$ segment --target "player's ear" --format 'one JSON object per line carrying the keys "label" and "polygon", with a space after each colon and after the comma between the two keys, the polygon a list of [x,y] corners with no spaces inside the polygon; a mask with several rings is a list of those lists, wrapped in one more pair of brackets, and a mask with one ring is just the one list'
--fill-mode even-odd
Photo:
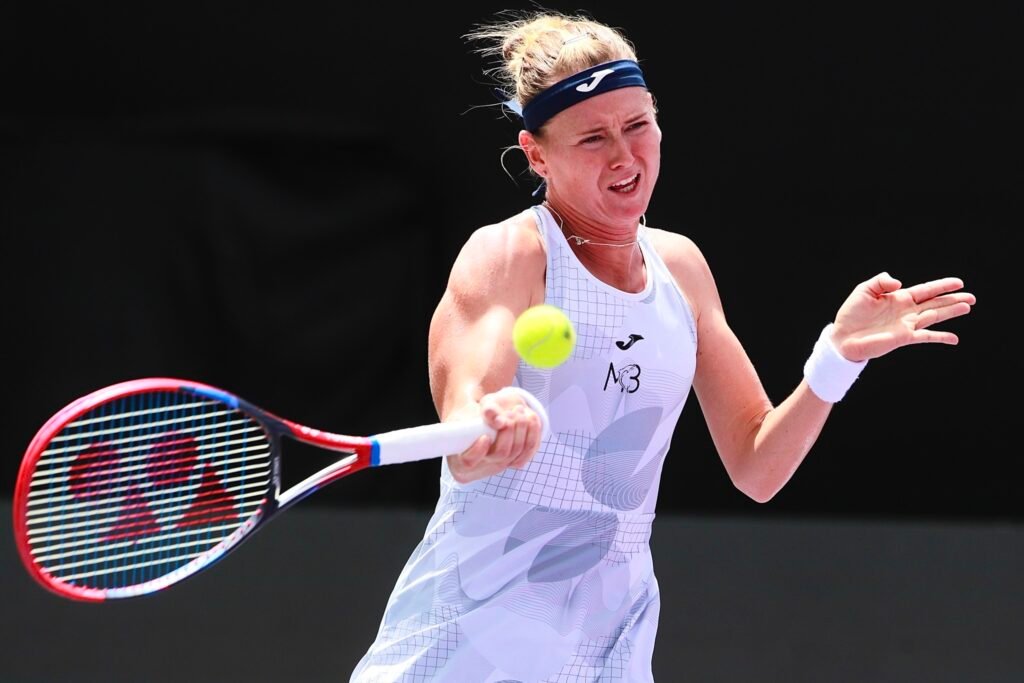
{"label": "player's ear", "polygon": [[538,175],[545,178],[547,174],[546,159],[543,148],[539,142],[533,134],[525,130],[521,130],[518,137],[519,145],[523,150],[532,169]]}

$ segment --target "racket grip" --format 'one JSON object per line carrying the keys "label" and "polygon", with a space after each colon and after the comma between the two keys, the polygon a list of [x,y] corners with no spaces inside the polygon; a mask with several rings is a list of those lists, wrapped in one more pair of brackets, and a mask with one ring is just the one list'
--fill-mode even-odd
{"label": "racket grip", "polygon": [[[494,436],[496,432],[486,424],[481,417],[470,420],[440,423],[397,430],[372,436],[373,447],[372,466],[395,464],[427,459],[460,453],[468,448],[482,435]],[[542,420],[542,439],[549,435],[549,420],[546,410],[536,397],[519,387],[507,387],[501,391],[516,392]]]}

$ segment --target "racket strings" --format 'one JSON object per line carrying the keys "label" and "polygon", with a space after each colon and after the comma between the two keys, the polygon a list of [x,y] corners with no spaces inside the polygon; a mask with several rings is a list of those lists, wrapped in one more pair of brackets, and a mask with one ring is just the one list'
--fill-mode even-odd
{"label": "racket strings", "polygon": [[[69,519],[80,520],[93,515],[101,515],[108,510],[110,504],[108,500],[92,501],[77,503],[63,504],[67,501],[78,500],[73,494],[54,496],[48,499],[52,504],[42,508],[29,509],[26,515],[26,519],[41,518],[48,522],[55,522]],[[270,471],[269,466],[265,470],[247,469],[242,476],[226,476],[221,480],[227,491],[241,498],[249,489],[257,489],[262,492],[266,491],[270,483]],[[175,509],[183,501],[206,497],[209,493],[193,494],[192,487],[182,487],[170,493],[183,493],[172,497],[167,497],[167,492],[158,490],[140,492],[139,497],[149,500],[148,506],[155,511]],[[135,490],[134,484],[110,490],[113,493],[125,493]],[[68,525],[68,528],[76,528],[94,523],[86,520],[76,524]],[[54,508],[59,508],[60,514],[50,514]],[[52,529],[58,529],[59,525],[53,525]],[[261,473],[265,478],[258,478]]]}
{"label": "racket strings", "polygon": [[[90,527],[96,530],[97,522],[84,522],[79,524],[54,525],[49,528],[60,533],[45,535],[40,534],[33,539],[38,543],[49,542],[46,549],[50,552],[67,548],[86,546],[95,542],[95,535],[83,532]],[[259,503],[266,496],[265,485],[254,493],[240,493],[234,497],[240,502],[254,502]],[[41,561],[48,556],[42,555],[37,555],[36,560]],[[64,533],[72,529],[82,532],[73,534]],[[74,516],[63,515],[60,519],[74,519]],[[164,510],[156,510],[158,517]],[[103,520],[99,523],[107,524],[107,520]],[[154,537],[150,540],[158,540],[158,537]]]}
{"label": "racket strings", "polygon": [[[90,517],[100,517],[108,511],[109,501],[102,500],[62,505],[30,510],[26,513],[26,519],[43,521],[49,524],[52,531],[58,531],[63,527],[59,523],[65,520],[75,520],[65,528],[80,528],[96,524],[97,520]],[[190,487],[181,487],[173,497],[167,497],[163,491],[144,491],[137,496],[143,500],[135,505],[144,505],[155,512],[168,512],[179,507],[183,502],[211,497],[213,492],[194,493],[194,489]],[[238,498],[253,495],[246,492],[255,489],[261,496],[270,483],[270,469],[263,471],[265,478],[252,478],[258,472],[247,472],[245,476],[224,478],[225,490]],[[70,495],[53,497],[54,502],[76,500],[75,496]],[[134,490],[132,486],[121,487],[118,492],[128,492]],[[59,508],[60,513],[50,513],[54,508]],[[132,506],[122,505],[126,512]],[[238,482],[237,486],[230,485]]]}
{"label": "racket strings", "polygon": [[250,528],[273,487],[271,441],[260,423],[240,410],[216,400],[197,397],[191,392],[160,390],[119,398],[97,407],[62,428],[41,455],[32,476],[26,500],[27,537],[34,563],[54,579],[85,588],[117,590],[161,580]]}
{"label": "racket strings", "polygon": [[[155,476],[165,476],[160,482],[163,486],[191,481],[191,476],[180,476],[166,479],[167,474],[193,473],[195,469],[194,461],[189,467],[159,469],[153,472],[132,472],[138,468],[129,467],[121,468],[111,468],[107,477],[101,480],[93,479],[92,484],[102,484],[104,492],[108,494],[127,492],[134,490],[139,482],[153,480]],[[222,454],[226,459],[221,462],[224,467],[222,473],[227,476],[241,472],[252,474],[251,449],[240,449],[235,451],[226,451]],[[81,482],[86,477],[81,477],[67,488],[70,493],[64,494],[63,499],[71,498],[76,499],[92,497],[96,490],[88,487],[88,482]],[[48,505],[63,498],[59,496],[47,497],[43,492],[36,495],[33,490],[28,496],[29,505]],[[36,483],[43,485],[66,478],[63,473],[50,479],[42,478]],[[242,453],[245,457],[232,459],[228,456]],[[118,487],[121,483],[127,485]],[[122,474],[126,476],[116,476]]]}
{"label": "racket strings", "polygon": [[[36,561],[47,563],[48,570],[52,573],[57,570],[58,561],[82,556],[80,552],[55,552],[72,546],[71,544],[57,545],[49,547],[49,554],[35,556]],[[163,542],[168,543],[192,536],[191,532],[187,531],[174,531],[154,536],[150,540],[154,542]],[[132,540],[127,539],[120,542],[111,542],[107,548],[108,552],[134,547],[136,543]],[[224,531],[228,533],[236,528],[238,524],[225,524],[211,527],[210,531]],[[80,547],[93,541],[78,541],[74,545]]]}
{"label": "racket strings", "polygon": [[[103,441],[103,445],[113,447],[106,451],[100,451],[86,444],[45,450],[36,464],[37,469],[52,469],[73,462],[81,464],[114,454],[120,462],[138,462],[148,459],[152,443],[145,441],[157,441],[156,437],[147,439],[137,436],[127,438]],[[197,434],[198,430],[206,427],[197,427],[177,430],[192,437],[197,449],[207,449],[239,444],[250,444],[256,441],[265,441],[266,438],[261,427],[250,420],[234,420],[244,426],[234,429],[223,429],[214,434]],[[218,440],[215,444],[203,444],[199,442]],[[240,439],[231,439],[231,437],[243,436],[247,437]],[[180,440],[185,443],[185,439]]]}
{"label": "racket strings", "polygon": [[[73,426],[81,430],[90,427],[90,436],[95,437],[104,436],[112,434],[123,434],[134,429],[149,429],[175,423],[177,419],[164,421],[158,418],[167,411],[165,407],[128,411],[111,415],[78,419],[67,427]],[[174,409],[178,411],[199,410],[208,409],[211,404],[207,401],[185,402],[176,405]],[[64,441],[78,438],[78,434],[61,434],[53,437],[49,443],[60,443]],[[227,415],[236,412],[232,409],[225,409],[221,411],[207,410],[205,416],[212,419],[218,416]],[[117,425],[105,430],[96,430],[91,428],[97,425],[112,423]],[[125,420],[139,420],[138,425],[125,424]],[[216,404],[222,408],[227,408],[221,404]],[[155,415],[158,419],[152,419]]]}

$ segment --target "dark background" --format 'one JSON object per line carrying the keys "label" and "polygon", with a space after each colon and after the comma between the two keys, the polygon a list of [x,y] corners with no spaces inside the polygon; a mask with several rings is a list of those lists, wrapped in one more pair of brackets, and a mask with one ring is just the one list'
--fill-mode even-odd
{"label": "dark background", "polygon": [[[776,403],[794,389],[817,334],[856,284],[884,269],[909,283],[956,274],[980,299],[972,315],[941,326],[961,334],[961,347],[913,347],[870,362],[793,479],[767,506],[752,503],[730,485],[691,395],[666,464],[652,544],[664,602],[653,669],[658,681],[1017,683],[1024,678],[1020,460],[1018,395],[1022,376],[1018,300],[1024,11],[1018,6],[952,9],[832,3],[797,5],[743,1],[679,4],[668,17],[651,3],[591,2],[585,8],[634,40],[661,113],[664,166],[647,221],[694,238],[712,265],[729,318]],[[286,418],[331,431],[361,435],[434,421],[425,368],[427,329],[453,260],[470,232],[534,203],[521,156],[506,156],[513,182],[498,161],[518,129],[497,110],[483,62],[459,36],[510,5],[490,3],[0,3],[0,289],[5,295],[0,511],[8,511],[21,456],[39,425],[70,400],[113,382],[166,374],[218,385]],[[372,640],[394,581],[421,533],[437,495],[436,461],[361,473],[317,492],[212,570],[145,599],[96,606],[65,601],[35,586],[17,559],[12,534],[0,548],[0,680],[25,682],[344,681]],[[285,479],[325,463],[324,454],[297,448],[286,461]]]}
{"label": "dark background", "polygon": [[[425,372],[428,323],[458,249],[473,229],[515,213],[534,202],[521,156],[506,156],[513,182],[498,161],[518,129],[496,109],[483,62],[460,36],[508,5],[489,3],[392,5],[385,3],[142,3],[125,7],[16,1],[0,8],[0,285],[6,296],[2,473],[12,491],[21,455],[36,429],[68,401],[110,383],[145,376],[179,376],[223,387],[281,416],[334,432],[367,434],[435,420]],[[816,336],[855,284],[885,269],[909,284],[946,275],[961,276],[980,301],[971,316],[942,325],[961,334],[961,347],[913,347],[871,362],[790,484],[767,506],[758,506],[731,487],[691,395],[665,469],[659,511],[689,513],[1021,520],[1015,428],[1021,369],[1015,279],[1020,222],[1021,10],[868,9],[844,4],[782,8],[759,2],[685,3],[669,18],[633,3],[593,2],[585,8],[633,39],[659,105],[664,138],[662,176],[647,217],[649,224],[687,234],[702,248],[716,276],[727,314],[776,403],[793,389]],[[375,472],[320,492],[305,505],[432,506],[436,496],[436,461]]]}

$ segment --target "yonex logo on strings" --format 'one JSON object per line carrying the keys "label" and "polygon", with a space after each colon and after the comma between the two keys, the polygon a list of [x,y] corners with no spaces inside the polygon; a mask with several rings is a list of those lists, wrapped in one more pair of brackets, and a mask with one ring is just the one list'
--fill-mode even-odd
{"label": "yonex logo on strings", "polygon": [[[74,459],[68,473],[68,488],[75,499],[93,504],[109,499],[117,503],[117,519],[101,538],[102,542],[132,542],[162,531],[209,525],[239,516],[238,501],[208,460],[200,454],[201,448],[191,435],[167,431],[151,442],[144,453],[132,451],[122,452],[120,447],[111,442],[97,441],[84,448]],[[186,510],[183,505],[166,506],[167,500],[183,500],[189,503]],[[127,466],[120,463],[121,458],[127,458],[129,462],[140,461],[141,465]]]}
{"label": "yonex logo on strings", "polygon": [[587,93],[593,91],[605,77],[616,71],[610,68],[599,71],[591,75],[591,81],[588,83],[582,83],[576,87],[577,92]]}

